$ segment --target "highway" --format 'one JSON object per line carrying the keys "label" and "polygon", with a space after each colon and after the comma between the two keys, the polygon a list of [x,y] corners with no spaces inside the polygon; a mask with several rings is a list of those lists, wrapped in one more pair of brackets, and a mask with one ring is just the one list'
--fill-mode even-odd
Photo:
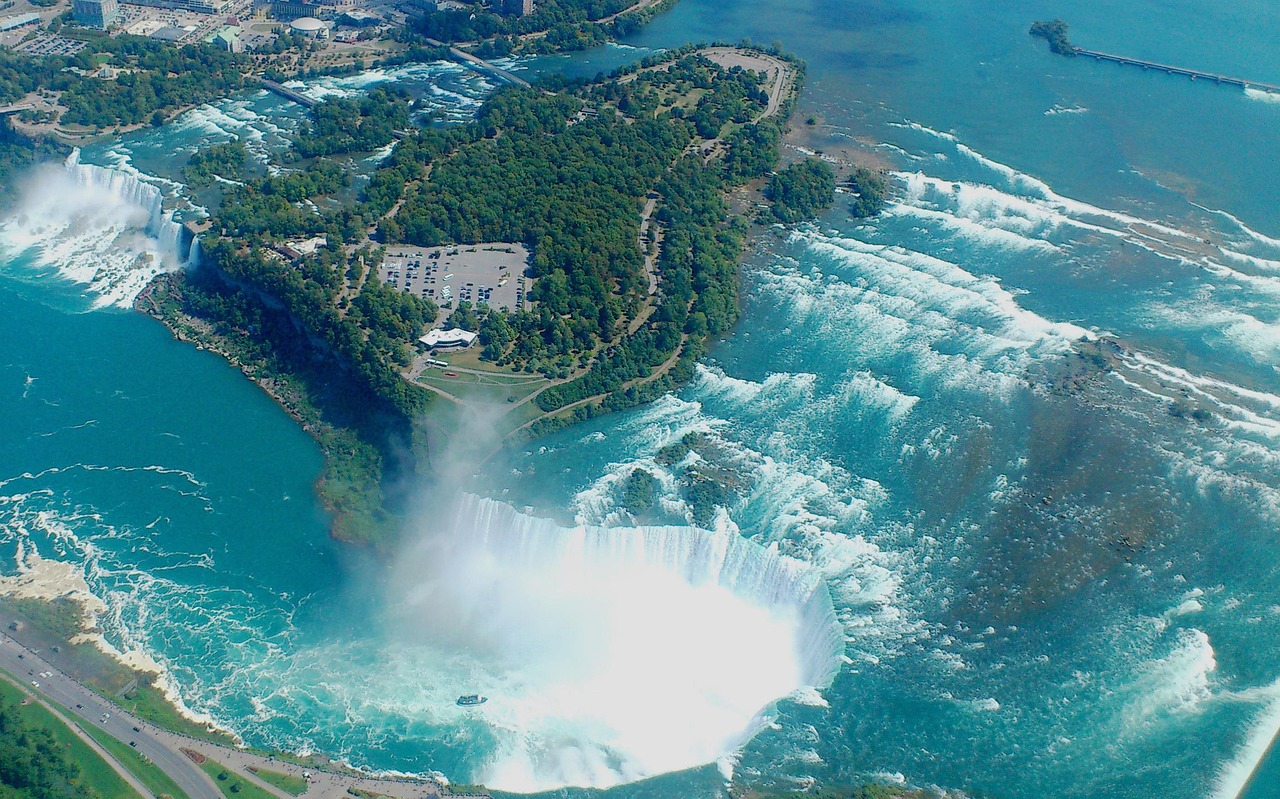
{"label": "highway", "polygon": [[[446,792],[443,786],[427,779],[376,777],[314,766],[302,766],[240,749],[223,746],[163,730],[134,717],[85,687],[9,636],[0,632],[0,668],[41,699],[61,705],[71,716],[71,721],[84,729],[96,727],[127,745],[131,745],[167,774],[190,799],[223,799],[223,795],[213,780],[181,751],[187,749],[214,760],[278,799],[295,799],[291,795],[259,778],[254,769],[267,769],[307,779],[308,787],[300,799],[350,799],[352,789],[359,789],[391,799],[437,799]],[[487,795],[454,794],[448,791],[450,797],[489,799]]]}
{"label": "highway", "polygon": [[32,691],[62,706],[83,727],[97,727],[126,744],[130,744],[170,776],[191,799],[223,799],[223,795],[211,779],[189,759],[160,740],[155,728],[128,714],[86,688],[7,636],[3,636],[0,646],[0,668],[12,675]]}

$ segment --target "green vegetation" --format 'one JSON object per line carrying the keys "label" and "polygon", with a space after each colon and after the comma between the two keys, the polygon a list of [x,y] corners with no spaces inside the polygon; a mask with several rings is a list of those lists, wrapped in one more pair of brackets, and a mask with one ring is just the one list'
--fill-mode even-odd
{"label": "green vegetation", "polygon": [[[732,464],[734,459],[717,441],[702,433],[694,432],[685,435],[682,439],[664,447],[655,454],[655,461],[675,474],[680,495],[696,509],[695,521],[701,525],[712,521],[715,507],[731,505],[749,489],[749,482]],[[682,463],[690,453],[696,453],[698,457],[687,463]]]}
{"label": "green vegetation", "polygon": [[186,795],[172,779],[161,769],[133,748],[111,736],[93,725],[85,725],[82,729],[123,766],[139,781],[158,797],[171,797],[175,799],[186,799]]}
{"label": "green vegetation", "polygon": [[282,790],[295,796],[299,796],[307,790],[308,784],[306,780],[301,777],[266,769],[259,769],[253,772],[259,779]]}
{"label": "green vegetation", "polygon": [[205,726],[194,722],[182,715],[162,691],[151,683],[154,675],[138,672],[136,685],[126,692],[108,697],[123,709],[135,716],[165,729],[171,730],[186,735],[224,745],[230,742],[228,736],[220,732],[212,731]]}
{"label": "green vegetation", "polygon": [[224,97],[244,87],[243,71],[249,65],[246,57],[229,53],[212,45],[200,44],[178,47],[140,37],[124,35],[116,37],[102,37],[71,58],[72,65],[87,70],[93,69],[92,57],[97,53],[110,54],[111,65],[122,71],[114,80],[88,79],[65,73],[50,88],[63,90],[60,102],[66,108],[61,117],[62,122],[99,128],[143,123],[157,111],[167,111]]}
{"label": "green vegetation", "polygon": [[625,10],[635,4],[636,0],[542,0],[536,4],[535,14],[524,17],[505,17],[492,12],[487,4],[474,3],[465,8],[428,12],[412,21],[412,28],[421,35],[446,42],[489,40],[476,52],[483,57],[498,57],[507,55],[518,46],[515,37],[546,32],[544,37],[531,38],[525,42],[524,52],[550,52],[560,50],[580,50],[602,42],[612,36],[633,32],[648,19],[648,15],[625,15],[611,26],[599,25],[597,21]]}
{"label": "green vegetation", "polygon": [[[491,96],[470,125],[408,131],[354,199],[344,194],[348,169],[321,156],[263,177],[245,177],[241,151],[221,145],[193,157],[188,174],[204,182],[225,177],[219,206],[203,239],[204,265],[193,274],[163,276],[137,306],[163,318],[183,335],[225,352],[268,389],[319,440],[328,460],[319,493],[337,517],[334,533],[347,540],[379,539],[397,499],[382,494],[383,477],[413,466],[422,455],[415,423],[431,396],[424,385],[404,379],[418,337],[438,312],[432,303],[385,285],[374,273],[384,251],[377,243],[431,246],[516,241],[530,248],[531,308],[508,313],[482,304],[453,307],[451,323],[479,333],[482,358],[497,368],[556,380],[533,401],[541,414],[567,410],[535,430],[652,399],[689,379],[710,338],[728,330],[737,318],[737,268],[747,225],[727,213],[725,190],[766,174],[776,165],[785,114],[764,120],[769,99],[762,75],[738,68],[727,71],[690,47],[600,80],[573,84],[556,93],[510,87]],[[404,97],[384,91],[361,101],[322,102],[294,146],[297,158],[381,145],[409,108]],[[314,235],[324,239],[313,253],[300,256],[288,243]],[[648,241],[642,238],[642,208],[655,204]]]}
{"label": "green vegetation", "polygon": [[[89,46],[72,56],[33,56],[7,51],[0,52],[0,101],[11,104],[38,89],[60,92],[59,102],[64,108],[59,121],[99,129],[115,126],[139,124],[171,110],[223,97],[244,87],[243,71],[250,65],[247,58],[204,43],[179,47],[141,37],[126,35],[114,37],[82,31],[78,35],[89,40]],[[102,79],[93,75],[103,61],[120,72],[112,79]]]}
{"label": "green vegetation", "polygon": [[512,90],[498,94],[480,113],[479,123],[487,135],[434,164],[429,178],[408,195],[399,213],[379,228],[385,239],[429,246],[455,242],[522,241],[533,251],[531,274],[539,279],[530,295],[540,309],[507,315],[481,310],[483,342],[492,360],[501,365],[517,361],[527,370],[562,377],[589,358],[601,341],[610,342],[620,334],[621,320],[634,316],[648,288],[639,240],[639,209],[644,197],[691,140],[688,128],[650,119],[627,121],[616,114],[601,114],[569,126],[569,120],[583,105],[577,97],[545,97],[532,90]]}
{"label": "green vegetation", "polygon": [[35,703],[19,705],[28,695],[5,679],[0,679],[0,795],[7,799],[135,799],[139,796],[108,764],[47,709]]}
{"label": "green vegetation", "polygon": [[78,603],[62,598],[51,600],[0,598],[0,609],[26,621],[27,625],[21,636],[23,643],[31,648],[41,650],[53,665],[74,676],[85,685],[135,715],[161,727],[223,745],[232,743],[228,737],[191,721],[178,713],[160,689],[151,684],[155,675],[130,669],[89,642],[71,644],[70,640],[84,631],[82,609]]}
{"label": "green vegetation", "polygon": [[298,153],[305,157],[369,151],[382,147],[393,140],[396,132],[408,129],[410,125],[409,115],[410,103],[407,93],[400,89],[376,88],[359,99],[341,98],[328,99],[311,109],[312,121],[301,131],[294,144]]}
{"label": "green vegetation", "polygon": [[836,173],[827,163],[815,158],[809,158],[793,164],[771,176],[765,190],[765,195],[771,202],[772,215],[779,221],[789,224],[813,219],[833,204],[836,184]]}
{"label": "green vegetation", "polygon": [[308,787],[307,781],[301,777],[266,769],[258,769],[252,773],[261,780],[295,796],[305,793]]}
{"label": "green vegetation", "polygon": [[629,474],[622,484],[622,503],[634,516],[641,516],[649,511],[656,503],[657,495],[660,485],[656,477],[649,471],[642,469],[636,469]]}
{"label": "green vegetation", "polygon": [[242,141],[236,140],[230,142],[213,145],[192,155],[182,172],[184,182],[191,188],[201,188],[212,184],[218,176],[228,180],[242,180],[249,155]]}
{"label": "green vegetation", "polygon": [[241,775],[210,759],[206,758],[198,766],[213,778],[218,787],[228,799],[277,799],[274,795],[246,779]]}
{"label": "green vegetation", "polygon": [[51,83],[65,64],[63,59],[34,57],[5,48],[0,50],[0,101],[6,104],[16,103],[31,91]]}
{"label": "green vegetation", "polygon": [[388,519],[381,483],[384,470],[391,467],[413,471],[413,462],[399,460],[412,452],[414,432],[408,418],[371,391],[354,370],[332,361],[276,301],[269,302],[263,293],[244,291],[214,268],[203,268],[191,273],[175,273],[159,278],[137,306],[163,320],[183,338],[223,353],[273,395],[319,444],[327,460],[317,491],[333,518],[332,535],[344,541],[376,542],[387,537]]}
{"label": "green vegetation", "polygon": [[856,196],[851,205],[851,215],[857,218],[865,218],[875,216],[882,211],[887,201],[888,191],[888,184],[883,174],[861,166],[855,166],[847,180],[847,186]]}
{"label": "green vegetation", "polygon": [[1070,42],[1068,36],[1068,26],[1066,22],[1059,19],[1048,21],[1036,21],[1030,28],[1030,35],[1044,38],[1048,41],[1051,51],[1061,55],[1076,56],[1076,49]]}

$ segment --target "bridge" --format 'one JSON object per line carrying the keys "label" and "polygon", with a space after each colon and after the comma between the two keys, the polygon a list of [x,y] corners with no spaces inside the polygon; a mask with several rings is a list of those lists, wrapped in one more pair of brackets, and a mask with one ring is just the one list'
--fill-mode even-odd
{"label": "bridge", "polygon": [[284,86],[281,84],[259,76],[258,80],[262,87],[269,91],[305,107],[309,109],[317,105],[319,101],[306,95]]}
{"label": "bridge", "polygon": [[9,117],[25,111],[34,109],[34,105],[30,104],[19,104],[0,107],[0,117]]}
{"label": "bridge", "polygon": [[1149,70],[1156,70],[1169,74],[1187,76],[1192,80],[1203,79],[1217,84],[1233,86],[1245,89],[1255,89],[1280,94],[1280,85],[1247,80],[1231,76],[1180,67],[1134,58],[1076,47],[1074,51],[1076,55],[1125,65],[1136,66]]}
{"label": "bridge", "polygon": [[526,88],[531,88],[532,84],[510,72],[454,46],[449,45],[435,39],[427,38],[427,43],[434,47],[447,48],[455,59],[480,71],[484,72],[504,81]]}

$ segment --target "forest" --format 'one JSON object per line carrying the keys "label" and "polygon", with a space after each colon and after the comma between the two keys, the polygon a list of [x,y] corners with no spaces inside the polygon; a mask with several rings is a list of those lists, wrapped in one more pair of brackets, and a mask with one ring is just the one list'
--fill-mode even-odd
{"label": "forest", "polygon": [[814,219],[833,204],[836,185],[836,174],[833,168],[817,158],[807,158],[771,175],[765,189],[765,197],[771,201],[771,212],[777,221],[788,224]]}
{"label": "forest", "polygon": [[[86,34],[90,44],[75,55],[35,57],[0,49],[0,100],[11,104],[37,88],[61,92],[62,122],[99,129],[163,120],[165,112],[223,97],[245,87],[243,71],[250,65],[246,56],[232,54],[208,44],[179,46],[130,35],[111,37]],[[104,63],[123,70],[115,79],[105,80],[87,75]]]}
{"label": "forest", "polygon": [[423,35],[446,42],[460,42],[570,28],[581,23],[594,21],[624,10],[633,4],[636,0],[542,0],[537,3],[533,14],[523,17],[505,17],[493,12],[485,5],[476,2],[467,8],[430,11],[412,21],[414,30]]}
{"label": "forest", "polygon": [[847,188],[855,195],[850,207],[850,214],[856,218],[865,218],[875,216],[883,210],[888,200],[889,186],[884,174],[860,165],[853,168],[846,181]]}
{"label": "forest", "polygon": [[410,115],[410,100],[406,91],[400,89],[377,87],[358,99],[348,98],[330,98],[311,109],[311,120],[296,137],[294,148],[302,157],[309,157],[371,151],[390,143],[398,131],[409,129]]}
{"label": "forest", "polygon": [[80,768],[67,756],[48,731],[30,726],[24,722],[14,704],[0,698],[0,797],[7,799],[97,799],[98,793],[80,781]]}
{"label": "forest", "polygon": [[110,65],[125,70],[113,80],[63,78],[65,86],[56,81],[51,88],[64,90],[59,102],[66,108],[61,118],[64,122],[100,128],[141,123],[150,119],[156,111],[163,112],[224,97],[245,86],[243,71],[248,66],[247,57],[229,53],[215,46],[203,44],[178,47],[136,36],[120,36],[99,41],[72,58],[78,60],[91,50],[111,55]]}
{"label": "forest", "polygon": [[1052,52],[1061,55],[1076,56],[1076,49],[1070,42],[1068,36],[1068,25],[1065,21],[1057,19],[1049,21],[1036,21],[1030,28],[1030,35],[1046,39]]}

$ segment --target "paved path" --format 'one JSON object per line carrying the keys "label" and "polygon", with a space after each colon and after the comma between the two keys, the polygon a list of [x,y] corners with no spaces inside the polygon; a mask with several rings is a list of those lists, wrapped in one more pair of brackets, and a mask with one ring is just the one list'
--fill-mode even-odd
{"label": "paved path", "polygon": [[[155,795],[139,781],[110,753],[101,746],[96,740],[86,733],[78,723],[64,715],[58,708],[37,697],[33,701],[40,705],[67,727],[71,732],[92,750],[135,791],[145,799],[155,799]],[[0,678],[15,685],[19,685],[25,690],[30,690],[18,682],[16,677],[12,678],[6,675]]]}

